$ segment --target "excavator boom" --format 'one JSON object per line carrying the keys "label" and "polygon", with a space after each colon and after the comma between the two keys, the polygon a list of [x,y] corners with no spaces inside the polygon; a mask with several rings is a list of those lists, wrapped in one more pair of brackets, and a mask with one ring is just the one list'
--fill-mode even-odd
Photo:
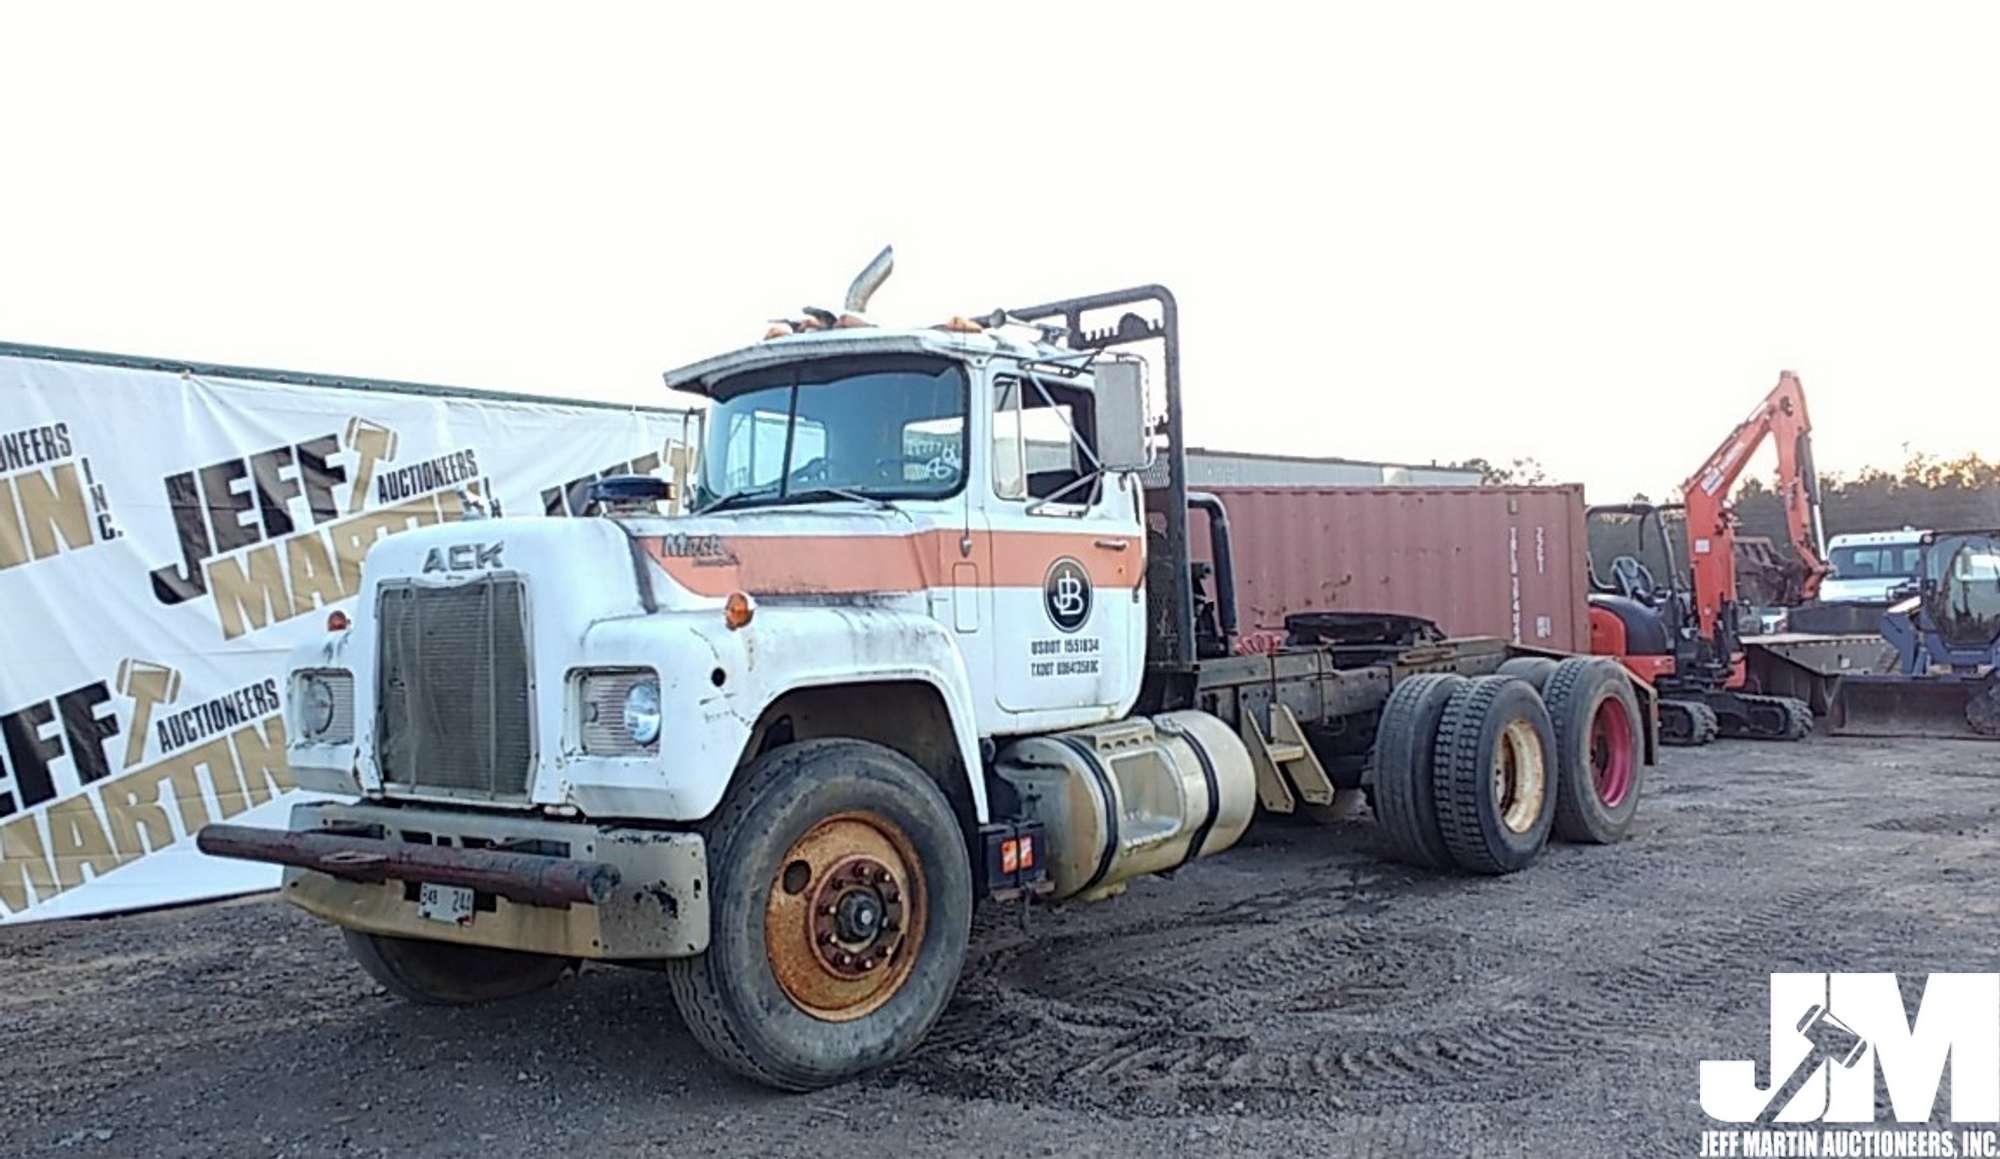
{"label": "excavator boom", "polygon": [[1810,421],[1802,385],[1794,372],[1783,371],[1777,385],[1731,433],[1684,484],[1693,586],[1700,633],[1704,639],[1717,640],[1721,615],[1738,598],[1735,571],[1735,518],[1727,499],[1754,452],[1766,437],[1773,439],[1779,462],[1777,492],[1784,509],[1792,551],[1804,570],[1801,589],[1806,599],[1814,598],[1831,567],[1826,563],[1818,481],[1812,458]]}

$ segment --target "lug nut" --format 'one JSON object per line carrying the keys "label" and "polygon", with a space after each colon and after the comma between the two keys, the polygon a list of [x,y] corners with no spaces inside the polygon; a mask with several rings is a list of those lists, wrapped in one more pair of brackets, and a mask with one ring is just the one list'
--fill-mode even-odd
{"label": "lug nut", "polygon": [[886,901],[892,903],[900,901],[900,892],[896,887],[890,886],[885,890],[884,895]]}

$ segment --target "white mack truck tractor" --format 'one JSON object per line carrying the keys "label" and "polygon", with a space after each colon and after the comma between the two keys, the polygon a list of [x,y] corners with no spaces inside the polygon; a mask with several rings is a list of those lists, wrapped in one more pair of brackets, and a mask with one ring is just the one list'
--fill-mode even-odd
{"label": "white mack truck tractor", "polygon": [[[419,1003],[475,1003],[538,991],[583,959],[663,970],[688,1027],[721,1064],[775,1088],[808,1089],[839,1082],[911,1052],[945,1009],[965,960],[974,905],[995,899],[1097,899],[1235,844],[1258,811],[1331,817],[1364,792],[1401,857],[1437,869],[1506,874],[1530,864],[1551,834],[1601,843],[1624,835],[1657,743],[1651,692],[1605,660],[1539,655],[1497,639],[1448,639],[1422,619],[1323,613],[1297,617],[1278,651],[1238,655],[1226,509],[1185,486],[1176,302],[1156,285],[899,330],[868,325],[862,311],[891,265],[886,249],[850,289],[844,312],[815,311],[753,345],[668,373],[667,385],[707,400],[700,456],[681,517],[655,514],[668,484],[646,476],[601,481],[596,519],[507,518],[445,524],[382,540],[368,555],[354,620],[294,658],[286,701],[289,758],[300,786],[342,799],[296,807],[287,832],[215,824],[199,835],[205,853],[283,864],[289,901],[341,927],[355,958],[390,991]],[[1189,506],[1207,512],[1212,564],[1190,559]],[[1147,366],[1164,367],[1163,417],[1149,418]]]}

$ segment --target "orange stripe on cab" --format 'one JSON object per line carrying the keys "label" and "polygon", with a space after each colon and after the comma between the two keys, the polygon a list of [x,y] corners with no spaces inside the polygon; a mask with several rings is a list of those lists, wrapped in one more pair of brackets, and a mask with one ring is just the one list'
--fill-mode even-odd
{"label": "orange stripe on cab", "polygon": [[937,529],[905,535],[837,536],[814,535],[776,536],[669,535],[644,538],[640,546],[678,583],[698,596],[721,597],[738,590],[755,595],[817,595],[907,593],[951,586],[950,566],[963,560],[977,564],[982,586],[1040,587],[1052,562],[1066,555],[1081,562],[1097,587],[1125,590],[1139,586],[1144,569],[1143,537],[1084,531],[1036,532],[972,532],[969,552],[962,549],[968,535],[961,530]]}

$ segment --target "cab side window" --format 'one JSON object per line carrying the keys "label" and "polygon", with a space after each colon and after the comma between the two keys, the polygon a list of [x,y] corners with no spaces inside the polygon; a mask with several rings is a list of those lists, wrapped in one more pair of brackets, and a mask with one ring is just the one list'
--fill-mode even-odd
{"label": "cab side window", "polygon": [[1096,468],[1092,412],[1089,393],[1060,384],[1009,376],[998,379],[995,386],[993,466],[995,494],[1002,499],[1047,500],[1062,504],[1085,505],[1094,500],[1097,482],[1084,483]]}

